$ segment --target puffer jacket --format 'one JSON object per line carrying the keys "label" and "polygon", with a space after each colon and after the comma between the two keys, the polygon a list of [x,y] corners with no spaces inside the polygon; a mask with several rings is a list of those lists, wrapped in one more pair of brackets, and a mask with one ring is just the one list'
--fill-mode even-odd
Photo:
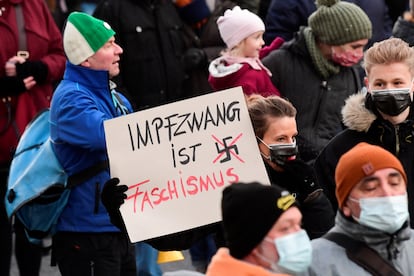
{"label": "puffer jacket", "polygon": [[272,52],[262,60],[263,64],[271,71],[273,84],[278,88],[282,96],[287,98],[297,108],[297,115],[296,119],[299,134],[297,140],[302,159],[307,162],[312,161],[316,158],[319,153],[334,136],[344,129],[341,120],[341,115],[340,111],[347,98],[361,89],[361,81],[358,71],[355,67],[340,67],[340,72],[325,79],[317,71],[312,61],[305,42],[303,29],[299,32],[297,37],[289,42],[285,42],[281,48]]}
{"label": "puffer jacket", "polygon": [[[342,213],[338,212],[336,218],[334,227],[328,232],[335,232],[344,234],[358,241],[363,242],[378,253],[383,259],[388,261],[403,275],[414,275],[414,263],[411,261],[414,257],[414,231],[405,223],[403,227],[395,234],[388,234],[372,228],[361,225],[345,217]],[[298,275],[302,276],[307,275],[319,275],[346,276],[350,275],[367,276],[373,275],[365,270],[359,265],[348,258],[345,249],[334,242],[323,238],[312,240],[312,262],[307,272]]]}
{"label": "puffer jacket", "polygon": [[[396,156],[401,162],[407,175],[408,181],[407,190],[409,198],[413,198],[414,194],[414,186],[412,185],[414,178],[414,142],[413,144],[414,126],[413,115],[414,103],[411,104],[410,113],[407,120],[400,124],[394,126],[390,122],[385,120],[365,107],[366,94],[359,93],[348,98],[342,111],[343,117],[343,123],[348,128],[339,134],[326,146],[318,157],[315,162],[315,170],[320,184],[326,193],[336,211],[338,205],[336,200],[335,191],[335,169],[339,159],[344,153],[360,142],[366,142],[372,144],[381,146]],[[414,226],[414,200],[409,200],[409,209],[411,225]]]}

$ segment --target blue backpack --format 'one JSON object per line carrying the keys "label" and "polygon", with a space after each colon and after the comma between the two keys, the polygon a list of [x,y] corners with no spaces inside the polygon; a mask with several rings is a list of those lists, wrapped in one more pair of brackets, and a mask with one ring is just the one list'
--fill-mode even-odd
{"label": "blue backpack", "polygon": [[101,162],[76,174],[69,177],[64,170],[55,154],[50,136],[49,117],[49,108],[38,114],[27,127],[19,141],[16,151],[11,164],[8,180],[8,184],[5,201],[6,210],[9,218],[15,215],[24,225],[25,231],[29,239],[32,243],[39,244],[44,237],[54,234],[57,221],[67,202],[70,194],[70,188],[79,184],[97,174],[108,167],[107,160]]}

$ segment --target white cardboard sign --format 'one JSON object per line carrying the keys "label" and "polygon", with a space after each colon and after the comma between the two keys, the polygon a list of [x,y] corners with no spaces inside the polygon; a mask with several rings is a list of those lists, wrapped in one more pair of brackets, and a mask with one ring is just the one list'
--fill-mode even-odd
{"label": "white cardboard sign", "polygon": [[120,209],[131,242],[136,242],[177,232],[220,221],[221,217],[220,205],[223,188],[235,182],[247,182],[256,181],[269,184],[269,180],[259,151],[242,90],[238,87],[180,101],[134,113],[106,121],[104,124],[111,176],[120,178],[121,183],[128,185],[128,197]]}

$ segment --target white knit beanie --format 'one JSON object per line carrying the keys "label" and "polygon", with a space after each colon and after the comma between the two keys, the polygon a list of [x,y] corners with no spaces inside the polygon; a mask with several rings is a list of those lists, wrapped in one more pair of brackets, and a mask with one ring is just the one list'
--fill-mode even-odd
{"label": "white knit beanie", "polygon": [[111,37],[115,35],[115,31],[111,28],[109,24],[85,13],[79,12],[72,12],[68,18],[63,33],[63,44],[65,53],[69,61],[73,64],[78,65],[97,52]]}
{"label": "white knit beanie", "polygon": [[261,31],[265,31],[265,26],[263,22],[260,17],[246,9],[242,10],[239,6],[235,6],[232,10],[229,9],[225,11],[224,15],[219,17],[217,21],[218,27],[221,37],[226,44],[228,49],[231,49],[238,44],[244,39],[256,32]]}

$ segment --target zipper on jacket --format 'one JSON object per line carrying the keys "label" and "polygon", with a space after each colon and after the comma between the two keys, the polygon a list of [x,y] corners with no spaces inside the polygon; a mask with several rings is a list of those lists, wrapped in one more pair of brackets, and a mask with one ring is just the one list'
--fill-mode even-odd
{"label": "zipper on jacket", "polygon": [[95,264],[93,260],[90,261],[91,276],[94,276],[95,274]]}
{"label": "zipper on jacket", "polygon": [[100,194],[100,185],[98,181],[95,186],[95,198],[94,213],[97,214],[99,210]]}
{"label": "zipper on jacket", "polygon": [[396,144],[395,147],[396,145],[395,151],[396,149],[396,156],[398,156],[400,148],[399,133],[398,134],[399,130],[399,126],[397,125],[394,127],[396,140]]}

